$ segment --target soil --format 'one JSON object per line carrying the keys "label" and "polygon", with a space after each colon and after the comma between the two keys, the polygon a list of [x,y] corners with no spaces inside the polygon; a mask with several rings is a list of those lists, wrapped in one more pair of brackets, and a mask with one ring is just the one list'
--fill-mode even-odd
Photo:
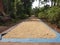
{"label": "soil", "polygon": [[1,26],[0,24],[0,33],[1,33],[7,30],[13,26],[21,22],[23,20],[20,20],[15,23],[11,22],[10,22],[5,25],[7,26]]}
{"label": "soil", "polygon": [[18,43],[14,42],[16,43],[10,43],[12,42],[5,43],[1,42],[0,45],[60,45],[60,43]]}
{"label": "soil", "polygon": [[59,33],[60,33],[60,28],[57,28],[57,25],[53,24],[51,24],[51,23],[46,21],[45,19],[40,19],[53,29]]}
{"label": "soil", "polygon": [[0,26],[0,33],[1,33],[9,28],[6,26]]}
{"label": "soil", "polygon": [[13,26],[17,24],[22,22],[23,21],[27,19],[21,19],[19,20],[15,23],[14,23],[10,21],[5,25],[7,26],[1,26],[0,24],[0,33],[1,33],[7,30]]}

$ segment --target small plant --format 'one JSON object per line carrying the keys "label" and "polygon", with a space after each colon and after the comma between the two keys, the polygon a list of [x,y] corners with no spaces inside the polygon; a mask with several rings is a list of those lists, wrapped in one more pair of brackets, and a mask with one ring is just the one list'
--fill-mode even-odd
{"label": "small plant", "polygon": [[60,8],[55,6],[55,7],[50,8],[47,12],[49,14],[47,16],[49,21],[52,23],[56,23],[59,19],[60,17],[59,16],[60,12]]}
{"label": "small plant", "polygon": [[41,11],[38,15],[38,19],[39,18],[43,19],[46,18],[44,13],[42,12]]}

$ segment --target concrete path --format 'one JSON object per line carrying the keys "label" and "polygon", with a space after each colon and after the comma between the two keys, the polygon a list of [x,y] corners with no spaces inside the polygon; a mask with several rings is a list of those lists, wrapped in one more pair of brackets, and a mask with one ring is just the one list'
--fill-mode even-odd
{"label": "concrete path", "polygon": [[11,29],[12,30],[5,35],[3,37],[1,41],[2,42],[60,42],[60,34],[55,31],[43,22],[39,19],[33,16],[34,17],[29,17],[31,18],[27,19],[16,26],[15,28]]}
{"label": "concrete path", "polygon": [[50,29],[48,29],[50,28],[46,26],[40,19],[32,17],[30,17],[30,18],[17,25],[17,26],[5,35],[4,34],[3,38],[55,38],[56,37],[56,33],[54,32]]}

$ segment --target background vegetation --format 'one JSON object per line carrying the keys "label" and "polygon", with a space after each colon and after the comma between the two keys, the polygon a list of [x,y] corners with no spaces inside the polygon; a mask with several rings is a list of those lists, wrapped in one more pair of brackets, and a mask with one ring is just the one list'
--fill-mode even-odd
{"label": "background vegetation", "polygon": [[0,9],[4,9],[2,10],[4,11],[1,10],[0,13],[0,24],[4,24],[10,21],[11,22],[12,21],[13,22],[17,22],[19,20],[29,18],[27,17],[31,16],[31,12],[32,8],[31,5],[32,7],[32,2],[34,2],[34,0],[1,0],[1,4],[3,7],[4,8],[0,8]]}
{"label": "background vegetation", "polygon": [[[37,17],[41,19],[44,19],[52,24],[56,24],[58,28],[59,26],[60,28],[60,0],[51,0],[49,1],[51,1],[51,6],[50,6],[47,4],[44,3],[47,3],[49,0],[43,0],[45,1],[40,2],[42,1],[40,0],[39,1],[39,6],[35,8],[32,9],[32,2],[33,4],[34,0],[0,0],[0,3],[2,1],[3,2],[0,7],[0,10],[1,9],[3,9],[3,11],[1,10],[0,12],[0,24],[4,24],[10,21],[11,22],[17,22],[18,20],[25,19],[31,16],[31,15],[35,15]],[[41,8],[40,6],[39,8],[40,4],[40,3],[45,4],[43,5],[45,6]],[[3,5],[3,8],[1,8],[2,7]]]}
{"label": "background vegetation", "polygon": [[[51,6],[47,5],[49,4],[44,5],[44,7],[40,8],[41,7],[33,9],[34,11],[35,17],[37,15],[38,18],[43,19],[51,23],[52,24],[56,24],[59,29],[60,27],[60,0],[51,0]],[[47,2],[49,0],[45,0],[42,2]],[[40,1],[42,0],[38,0]]]}

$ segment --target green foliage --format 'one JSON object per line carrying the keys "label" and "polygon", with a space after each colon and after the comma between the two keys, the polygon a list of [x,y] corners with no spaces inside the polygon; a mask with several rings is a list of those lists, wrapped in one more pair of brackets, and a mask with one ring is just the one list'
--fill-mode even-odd
{"label": "green foliage", "polygon": [[28,18],[28,15],[26,14],[22,14],[20,17],[20,19],[24,19]]}
{"label": "green foliage", "polygon": [[43,19],[47,18],[46,17],[45,13],[43,12],[41,12],[38,14],[38,18]]}
{"label": "green foliage", "polygon": [[[31,9],[32,3],[33,2],[35,1],[33,0],[3,0],[4,10],[5,13],[10,17],[13,22],[15,22],[21,19],[25,19],[29,17],[27,16],[31,16],[31,12],[32,8]],[[4,21],[4,17],[3,16],[1,17],[0,18],[3,18]],[[2,23],[1,20],[0,22]],[[6,23],[6,22],[5,21],[5,23]]]}
{"label": "green foliage", "polygon": [[47,5],[39,9],[38,17],[40,18],[47,19],[47,10],[50,8],[49,5]]}
{"label": "green foliage", "polygon": [[55,6],[51,8],[47,11],[48,15],[47,16],[49,21],[52,21],[50,22],[54,23],[59,20],[60,16],[60,8]]}
{"label": "green foliage", "polygon": [[40,13],[40,9],[36,7],[37,8],[33,8],[32,10],[32,14],[36,16],[37,18],[39,11]]}
{"label": "green foliage", "polygon": [[[15,18],[15,19],[19,17],[21,17],[21,18],[26,17],[24,16],[22,17],[21,15],[23,15],[26,14],[30,16],[31,15],[31,6],[32,6],[32,2],[34,2],[34,0],[10,0],[8,1],[8,0],[3,0],[3,3],[5,8],[4,9],[5,9],[5,13],[7,13],[9,16],[12,16],[13,18]],[[27,2],[27,3],[26,3]],[[12,15],[13,15],[13,16]],[[18,16],[17,15],[18,15]]]}
{"label": "green foliage", "polygon": [[41,18],[46,20],[51,23],[56,24],[59,28],[60,26],[60,7],[58,6],[54,6],[52,7],[47,9],[46,7],[40,9],[40,12],[38,14],[38,18],[40,18],[41,20]]}

